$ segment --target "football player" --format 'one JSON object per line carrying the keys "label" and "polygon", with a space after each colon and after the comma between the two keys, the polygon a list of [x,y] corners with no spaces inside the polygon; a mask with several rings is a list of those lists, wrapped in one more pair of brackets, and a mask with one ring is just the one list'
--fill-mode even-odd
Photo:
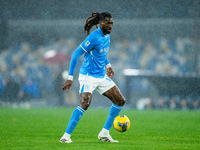
{"label": "football player", "polygon": [[[72,141],[70,137],[72,133],[80,119],[91,103],[93,90],[95,89],[101,94],[109,98],[113,103],[110,109],[108,117],[103,128],[98,135],[98,139],[103,141],[110,142],[118,142],[117,140],[113,140],[109,133],[109,131],[113,124],[115,117],[118,116],[125,103],[125,99],[116,85],[112,80],[114,73],[110,63],[106,57],[109,49],[110,41],[110,35],[113,25],[113,19],[110,13],[106,12],[101,13],[95,12],[87,19],[85,24],[84,29],[87,34],[86,38],[75,51],[72,56],[70,63],[69,71],[69,75],[67,80],[62,86],[63,91],[68,90],[72,86],[73,80],[74,71],[78,60],[80,56],[84,54],[84,61],[80,69],[79,75],[80,91],[79,89],[80,97],[80,105],[74,110],[70,119],[66,130],[63,136],[61,137],[60,142],[65,143],[71,143]],[[94,25],[98,28],[90,34],[90,30]],[[104,72],[107,71],[107,73]]]}

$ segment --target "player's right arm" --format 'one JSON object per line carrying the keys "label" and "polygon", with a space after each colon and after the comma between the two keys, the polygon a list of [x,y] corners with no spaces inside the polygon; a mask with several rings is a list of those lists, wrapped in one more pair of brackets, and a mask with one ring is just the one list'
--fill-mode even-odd
{"label": "player's right arm", "polygon": [[69,73],[68,79],[67,80],[62,86],[63,91],[68,90],[71,86],[73,82],[73,77],[75,68],[78,60],[81,55],[85,52],[81,47],[80,45],[73,54],[70,62]]}
{"label": "player's right arm", "polygon": [[71,86],[73,82],[73,77],[75,68],[78,60],[80,56],[86,52],[90,51],[96,44],[96,37],[92,34],[90,34],[80,45],[73,54],[70,62],[69,73],[68,79],[67,80],[62,86],[63,91],[68,90]]}

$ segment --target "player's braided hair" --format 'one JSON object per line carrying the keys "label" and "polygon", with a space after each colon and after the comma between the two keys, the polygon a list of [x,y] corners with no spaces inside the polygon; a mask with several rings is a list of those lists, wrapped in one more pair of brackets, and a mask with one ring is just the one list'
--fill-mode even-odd
{"label": "player's braided hair", "polygon": [[104,12],[100,13],[96,12],[93,12],[91,16],[87,18],[84,28],[84,33],[85,31],[88,36],[90,34],[90,30],[95,24],[97,29],[98,28],[97,24],[99,24],[99,21],[104,20],[106,17],[111,18],[112,18],[111,14],[108,12]]}

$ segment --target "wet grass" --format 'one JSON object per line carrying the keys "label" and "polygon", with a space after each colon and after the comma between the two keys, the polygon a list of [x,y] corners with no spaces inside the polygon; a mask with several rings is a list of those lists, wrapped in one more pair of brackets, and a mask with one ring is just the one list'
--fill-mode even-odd
{"label": "wet grass", "polygon": [[97,139],[97,135],[102,128],[107,117],[109,110],[107,109],[99,109],[89,108],[85,113],[71,136],[73,143],[69,144],[58,143],[65,130],[73,109],[69,108],[32,108],[28,109],[18,108],[0,108],[0,149],[5,150],[24,150],[29,149],[42,150],[60,150],[68,149],[72,150],[77,149],[82,150],[87,149],[85,150],[116,149],[114,150],[123,149],[131,149],[138,150],[136,149],[152,150],[150,149],[164,150],[181,149],[179,150],[187,149],[191,150],[200,149],[200,111],[174,111],[164,110],[166,111],[158,110],[139,111],[132,109],[125,109],[120,113],[128,116],[131,122],[131,126],[129,130],[123,133],[117,132],[113,127],[110,132],[110,133],[114,139],[119,140],[119,143],[103,143]]}

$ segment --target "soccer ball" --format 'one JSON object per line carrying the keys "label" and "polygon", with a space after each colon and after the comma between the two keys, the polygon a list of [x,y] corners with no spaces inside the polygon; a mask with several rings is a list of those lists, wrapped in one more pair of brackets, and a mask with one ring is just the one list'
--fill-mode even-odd
{"label": "soccer ball", "polygon": [[128,130],[130,127],[130,121],[128,117],[124,115],[120,115],[116,117],[114,121],[113,125],[116,130],[120,132],[124,132]]}

